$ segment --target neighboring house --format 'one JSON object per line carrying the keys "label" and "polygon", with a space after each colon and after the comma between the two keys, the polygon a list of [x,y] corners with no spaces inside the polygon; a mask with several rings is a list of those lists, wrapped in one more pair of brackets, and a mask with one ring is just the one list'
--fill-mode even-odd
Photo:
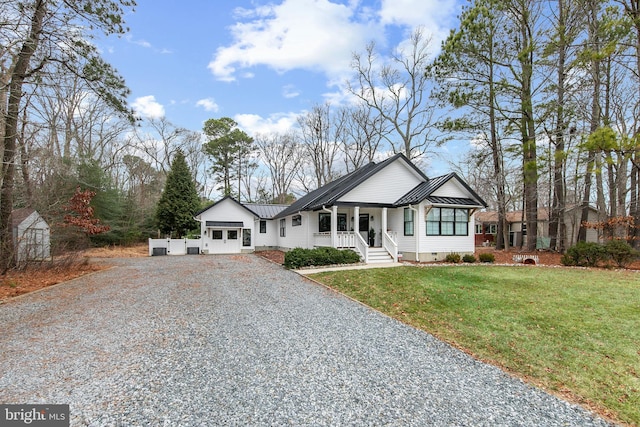
{"label": "neighboring house", "polygon": [[40,261],[50,259],[50,228],[46,221],[40,216],[38,212],[31,208],[23,208],[12,211],[11,217],[16,260],[19,265],[29,261]]}
{"label": "neighboring house", "polygon": [[[475,238],[476,246],[489,245],[494,243],[497,230],[498,215],[496,210],[476,213]],[[511,211],[506,214],[509,231],[509,246],[526,246],[527,242],[526,218],[521,211]],[[574,205],[565,211],[564,220],[567,231],[567,247],[574,245],[577,241],[581,218],[581,206]],[[549,226],[549,210],[541,207],[538,211],[538,237],[536,245],[538,249],[546,249],[550,247]],[[587,229],[587,242],[601,242],[601,237],[596,229]],[[598,222],[598,216],[595,208],[589,206],[588,222]]]}
{"label": "neighboring house", "polygon": [[486,203],[455,173],[432,179],[428,178],[401,153],[381,162],[368,164],[304,196],[289,206],[242,204],[228,196],[197,213],[195,217],[201,224],[201,249],[203,253],[236,253],[268,248],[287,250],[298,247],[309,248],[326,246],[355,249],[367,263],[376,259],[397,260],[400,253],[405,260],[433,261],[440,260],[453,251],[461,254],[474,253],[474,213],[479,209],[486,207]]}

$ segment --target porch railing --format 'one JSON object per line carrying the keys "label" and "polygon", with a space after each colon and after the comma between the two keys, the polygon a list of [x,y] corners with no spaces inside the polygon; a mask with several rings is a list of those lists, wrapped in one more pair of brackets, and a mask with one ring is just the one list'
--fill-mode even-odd
{"label": "porch railing", "polygon": [[[355,237],[357,233],[349,232],[339,231],[337,234],[337,240],[335,243],[335,248],[356,248]],[[319,247],[331,247],[331,232],[320,232],[318,233],[314,233],[314,246]]]}
{"label": "porch railing", "polygon": [[393,258],[394,262],[398,262],[398,246],[396,241],[397,235],[395,232],[392,232],[393,236],[387,232],[383,230],[382,237],[382,244],[384,248]]}
{"label": "porch railing", "polygon": [[331,233],[329,232],[322,232],[320,233],[314,233],[314,246],[317,247],[331,247]]}
{"label": "porch railing", "polygon": [[369,246],[362,236],[358,233],[354,233],[355,239],[354,238],[355,246],[355,250],[361,254],[364,263],[368,263],[368,256]]}
{"label": "porch railing", "polygon": [[[337,240],[335,243],[335,248],[346,248],[353,249],[360,254],[364,261],[367,262],[368,258],[368,252],[369,246],[360,233],[354,232],[341,232],[343,231],[337,233]],[[331,232],[320,232],[318,233],[314,233],[314,247],[331,247]],[[397,248],[396,250],[396,257],[397,255]]]}

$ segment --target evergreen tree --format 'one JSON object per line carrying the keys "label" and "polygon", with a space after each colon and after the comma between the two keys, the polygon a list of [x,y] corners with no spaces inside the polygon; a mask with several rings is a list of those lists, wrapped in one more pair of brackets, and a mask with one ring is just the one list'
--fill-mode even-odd
{"label": "evergreen tree", "polygon": [[209,141],[203,146],[203,151],[212,158],[213,164],[211,170],[218,179],[220,183],[217,189],[222,192],[224,196],[234,195],[240,201],[240,185],[238,185],[237,193],[233,194],[232,181],[236,179],[240,182],[242,178],[242,160],[250,153],[253,148],[253,138],[249,137],[245,132],[238,128],[238,124],[233,119],[226,117],[218,119],[210,119],[205,122],[203,131]]}
{"label": "evergreen tree", "polygon": [[192,175],[185,160],[184,155],[179,149],[175,155],[168,175],[164,190],[157,206],[156,213],[156,223],[160,231],[166,234],[170,234],[176,237],[184,236],[188,231],[196,229],[198,225],[193,216],[200,207],[200,201]]}

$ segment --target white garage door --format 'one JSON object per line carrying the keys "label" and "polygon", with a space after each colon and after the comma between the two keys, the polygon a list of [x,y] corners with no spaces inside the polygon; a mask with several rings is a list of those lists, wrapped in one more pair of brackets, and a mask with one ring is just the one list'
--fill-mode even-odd
{"label": "white garage door", "polygon": [[241,229],[221,229],[214,228],[210,230],[211,236],[210,253],[216,254],[233,253],[241,253]]}

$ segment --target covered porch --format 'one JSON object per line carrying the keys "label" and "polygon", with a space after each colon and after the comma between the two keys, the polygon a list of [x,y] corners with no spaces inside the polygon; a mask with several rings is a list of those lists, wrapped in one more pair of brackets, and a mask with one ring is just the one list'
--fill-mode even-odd
{"label": "covered porch", "polygon": [[360,254],[365,263],[387,261],[398,262],[398,254],[397,231],[389,229],[389,211],[388,207],[357,206],[339,206],[335,205],[330,208],[323,207],[318,213],[318,229],[313,234],[313,247],[331,247],[343,249],[352,249]]}

